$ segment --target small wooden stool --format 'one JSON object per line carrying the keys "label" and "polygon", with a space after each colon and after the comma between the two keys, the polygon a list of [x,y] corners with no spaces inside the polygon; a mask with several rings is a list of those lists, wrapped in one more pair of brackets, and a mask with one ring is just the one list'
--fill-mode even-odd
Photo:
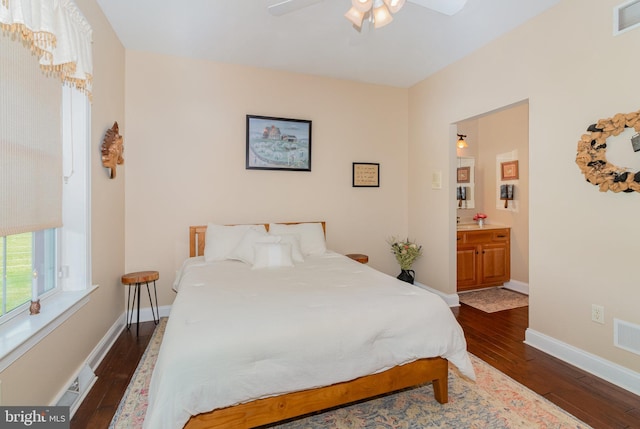
{"label": "small wooden stool", "polygon": [[346,256],[356,261],[364,264],[368,263],[368,255],[364,254],[347,254]]}
{"label": "small wooden stool", "polygon": [[[127,329],[130,329],[132,322],[133,312],[133,308],[136,304],[136,293],[137,295],[137,324],[136,335],[139,336],[140,306],[140,294],[141,284],[146,283],[150,303],[155,325],[159,324],[159,314],[156,285],[155,281],[159,279],[159,273],[156,271],[142,271],[140,272],[134,272],[123,275],[121,279],[122,284],[129,286],[134,285],[133,301],[131,304],[131,287],[129,287],[127,306]],[[154,312],[153,300],[152,302],[149,286],[149,282],[153,282],[156,308]]]}

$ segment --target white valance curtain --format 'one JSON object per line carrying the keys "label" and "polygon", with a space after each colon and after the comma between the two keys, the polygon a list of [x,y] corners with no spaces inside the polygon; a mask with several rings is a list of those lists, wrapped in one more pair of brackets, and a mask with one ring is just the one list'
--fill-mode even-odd
{"label": "white valance curtain", "polygon": [[12,34],[16,37],[20,36],[25,43],[40,59],[40,67],[49,74],[60,77],[63,81],[72,85],[85,93],[91,99],[92,83],[92,31],[91,27],[73,0],[0,0],[0,26],[4,32]]}

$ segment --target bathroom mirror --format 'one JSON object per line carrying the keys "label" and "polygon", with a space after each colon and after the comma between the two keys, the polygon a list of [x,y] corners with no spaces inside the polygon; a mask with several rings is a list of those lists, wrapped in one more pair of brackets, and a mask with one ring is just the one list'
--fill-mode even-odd
{"label": "bathroom mirror", "polygon": [[471,209],[475,208],[475,202],[474,198],[475,190],[475,159],[472,157],[457,157],[457,169],[456,200],[458,209]]}

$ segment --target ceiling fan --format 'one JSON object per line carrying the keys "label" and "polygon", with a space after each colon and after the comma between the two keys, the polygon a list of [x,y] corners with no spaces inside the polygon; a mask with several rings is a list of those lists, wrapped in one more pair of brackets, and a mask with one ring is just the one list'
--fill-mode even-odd
{"label": "ceiling fan", "polygon": [[[404,5],[405,0],[351,0],[353,6],[344,16],[350,21],[359,29],[364,18],[369,18],[373,21],[378,20],[381,25],[376,24],[376,28],[385,25],[391,21],[391,13],[396,13]],[[448,15],[453,15],[460,11],[465,5],[468,0],[406,0],[411,3]],[[324,0],[284,0],[268,6],[268,11],[275,16],[280,16],[305,8],[323,1]],[[386,16],[378,18],[377,11],[386,11]]]}

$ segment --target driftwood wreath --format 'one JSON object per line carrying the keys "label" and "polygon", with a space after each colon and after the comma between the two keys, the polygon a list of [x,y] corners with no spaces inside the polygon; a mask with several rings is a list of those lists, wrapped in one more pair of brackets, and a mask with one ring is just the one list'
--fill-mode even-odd
{"label": "driftwood wreath", "polygon": [[[607,161],[606,157],[607,139],[611,136],[618,136],[627,128],[634,128],[636,132],[640,133],[640,110],[627,114],[617,113],[613,118],[601,119],[595,124],[590,125],[587,130],[588,134],[583,134],[578,144],[576,162],[584,175],[587,181],[599,187],[600,192],[610,191],[615,192],[640,192],[640,172],[633,172],[626,168],[616,166]],[[635,141],[637,137],[635,135],[633,139]]]}

